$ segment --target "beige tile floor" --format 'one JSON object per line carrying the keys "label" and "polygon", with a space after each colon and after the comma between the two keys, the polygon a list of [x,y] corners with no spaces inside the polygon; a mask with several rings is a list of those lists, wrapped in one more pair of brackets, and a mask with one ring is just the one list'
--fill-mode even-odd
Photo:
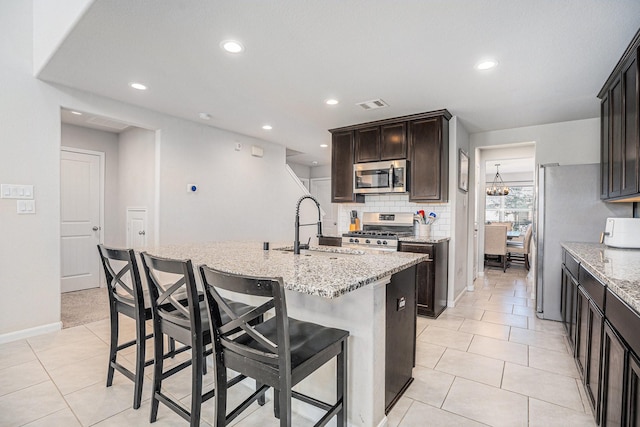
{"label": "beige tile floor", "polygon": [[[418,318],[417,365],[414,371],[414,382],[388,416],[389,427],[436,426],[593,426],[592,416],[574,363],[569,353],[561,324],[535,319],[531,284],[522,268],[514,265],[505,273],[497,269],[487,270],[485,276],[476,281],[476,290],[466,294],[455,308],[449,308],[437,320]],[[113,387],[105,388],[109,321],[99,321],[24,340],[0,345],[0,426],[148,426],[151,369],[147,368],[143,403],[139,410],[131,409],[133,386],[129,380],[116,373]],[[265,427],[278,425],[269,405],[261,408],[254,404],[235,424],[240,427]],[[190,397],[188,371],[166,385],[170,394],[188,404]],[[156,427],[185,426],[186,422],[161,405]],[[213,403],[208,401],[203,409],[202,427],[213,423]],[[124,322],[125,339],[133,335],[132,322]],[[308,420],[294,417],[293,426],[313,425]],[[230,400],[239,402],[240,394],[231,389]],[[133,351],[125,353],[124,363],[132,363]],[[213,382],[210,371],[204,381],[208,386]]]}
{"label": "beige tile floor", "polygon": [[389,427],[458,426],[595,426],[574,361],[569,352],[562,325],[557,322],[536,319],[534,311],[533,284],[522,267],[513,265],[504,273],[498,269],[487,269],[484,276],[475,281],[475,291],[466,293],[455,308],[449,308],[436,320],[418,317],[417,359],[413,383],[389,415]]}

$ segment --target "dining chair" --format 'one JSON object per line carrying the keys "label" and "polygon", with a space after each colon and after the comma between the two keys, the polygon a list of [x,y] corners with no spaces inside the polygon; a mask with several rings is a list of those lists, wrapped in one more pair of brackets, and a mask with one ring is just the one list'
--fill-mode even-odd
{"label": "dining chair", "polygon": [[513,223],[511,222],[505,221],[507,222],[492,222],[486,225],[495,225],[497,226],[502,225],[507,227],[507,231],[512,231],[513,229]]}
{"label": "dining chair", "polygon": [[[295,398],[322,409],[325,413],[315,425],[321,427],[336,415],[337,427],[346,427],[347,421],[347,344],[349,332],[295,319],[288,317],[283,278],[265,278],[244,276],[223,272],[202,265],[199,270],[205,290],[215,347],[215,427],[224,427],[233,420],[272,386],[274,390],[274,415],[280,419],[280,427],[291,427],[291,399]],[[292,390],[293,387],[333,358],[337,358],[336,387],[336,403],[330,404]],[[227,368],[255,379],[260,387],[227,415]],[[218,292],[222,291],[226,294],[249,296],[265,301],[249,312],[239,314]],[[275,315],[254,326],[250,325],[251,320],[269,313]],[[227,315],[230,320],[225,322],[222,315]]]}
{"label": "dining chair", "polygon": [[[134,399],[133,408],[138,409],[141,403],[144,375],[144,368],[154,363],[153,359],[145,360],[146,340],[153,337],[153,333],[146,335],[146,321],[152,319],[149,294],[143,287],[140,277],[135,255],[133,249],[118,249],[99,244],[98,250],[105,273],[109,302],[110,324],[110,342],[107,378],[106,386],[111,387],[116,370],[134,382]],[[126,316],[134,320],[136,335],[134,339],[118,345],[120,330],[120,315]],[[133,372],[118,362],[118,352],[136,345],[135,368]],[[161,352],[162,358],[172,357],[185,349],[175,350],[175,347],[171,341],[169,353]]]}
{"label": "dining chair", "polygon": [[[484,246],[484,250],[485,256],[497,256],[501,262],[499,264],[503,270],[503,272],[506,272],[507,264],[507,227],[504,225],[495,225],[485,225]],[[486,261],[485,261],[485,265],[492,265]]]}
{"label": "dining chair", "polygon": [[[512,261],[521,258],[524,263],[526,269],[530,271],[530,262],[529,258],[531,242],[532,234],[532,226],[533,225],[529,224],[525,232],[523,241],[515,241],[511,240],[507,241],[508,258]],[[516,253],[517,257],[512,256]]]}

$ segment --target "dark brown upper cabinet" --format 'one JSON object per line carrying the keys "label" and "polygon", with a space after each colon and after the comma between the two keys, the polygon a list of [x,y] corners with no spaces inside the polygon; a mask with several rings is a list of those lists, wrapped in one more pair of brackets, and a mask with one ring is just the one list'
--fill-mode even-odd
{"label": "dark brown upper cabinet", "polygon": [[640,201],[640,136],[639,83],[638,54],[640,46],[640,30],[623,55],[598,95],[601,100],[601,186],[600,191],[602,199],[613,201]]}
{"label": "dark brown upper cabinet", "polygon": [[353,192],[353,181],[354,177],[353,173],[354,153],[355,144],[353,131],[340,131],[332,134],[331,187],[331,195],[333,203],[355,202],[364,203],[364,195],[355,195]]}
{"label": "dark brown upper cabinet", "polygon": [[380,130],[378,126],[355,130],[355,163],[371,162],[380,160]]}
{"label": "dark brown upper cabinet", "polygon": [[407,154],[406,131],[406,124],[403,122],[384,125],[355,129],[355,141],[356,145],[355,152],[355,163],[371,162],[387,160],[405,159]]}
{"label": "dark brown upper cabinet", "polygon": [[410,195],[408,200],[416,202],[448,202],[448,174],[449,146],[448,123],[450,116],[441,115],[434,117],[427,117],[409,122]]}
{"label": "dark brown upper cabinet", "polygon": [[[357,163],[404,159],[409,160],[409,200],[417,202],[448,202],[448,182],[449,140],[448,123],[452,116],[447,110],[434,111],[355,125],[330,130],[333,140],[332,163],[332,202],[364,202],[364,195],[353,196],[353,163]],[[351,145],[352,152],[347,151]],[[347,163],[350,157],[352,164]]]}

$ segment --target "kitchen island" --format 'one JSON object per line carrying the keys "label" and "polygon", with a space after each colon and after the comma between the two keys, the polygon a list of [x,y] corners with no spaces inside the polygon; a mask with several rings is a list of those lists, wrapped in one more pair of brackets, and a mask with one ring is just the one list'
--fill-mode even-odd
{"label": "kitchen island", "polygon": [[[271,244],[271,250],[263,250],[262,242],[216,242],[152,247],[146,248],[147,253],[168,258],[191,259],[195,267],[205,265],[227,272],[245,275],[283,278],[286,293],[288,313],[291,317],[349,331],[348,398],[348,418],[350,426],[375,427],[385,425],[385,374],[386,290],[393,277],[426,259],[425,254],[358,250],[335,247],[313,247],[296,256],[283,245]],[[335,362],[330,362],[295,389],[327,401],[335,400]],[[293,400],[293,410],[308,418],[317,419],[321,416],[314,408]],[[416,345],[414,334],[409,344]]]}

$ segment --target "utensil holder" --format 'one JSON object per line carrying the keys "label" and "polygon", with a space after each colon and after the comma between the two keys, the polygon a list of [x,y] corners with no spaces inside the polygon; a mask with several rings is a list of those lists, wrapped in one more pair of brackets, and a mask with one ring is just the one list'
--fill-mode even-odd
{"label": "utensil holder", "polygon": [[418,238],[425,239],[430,237],[431,233],[431,225],[429,224],[415,224],[414,233],[415,237]]}

